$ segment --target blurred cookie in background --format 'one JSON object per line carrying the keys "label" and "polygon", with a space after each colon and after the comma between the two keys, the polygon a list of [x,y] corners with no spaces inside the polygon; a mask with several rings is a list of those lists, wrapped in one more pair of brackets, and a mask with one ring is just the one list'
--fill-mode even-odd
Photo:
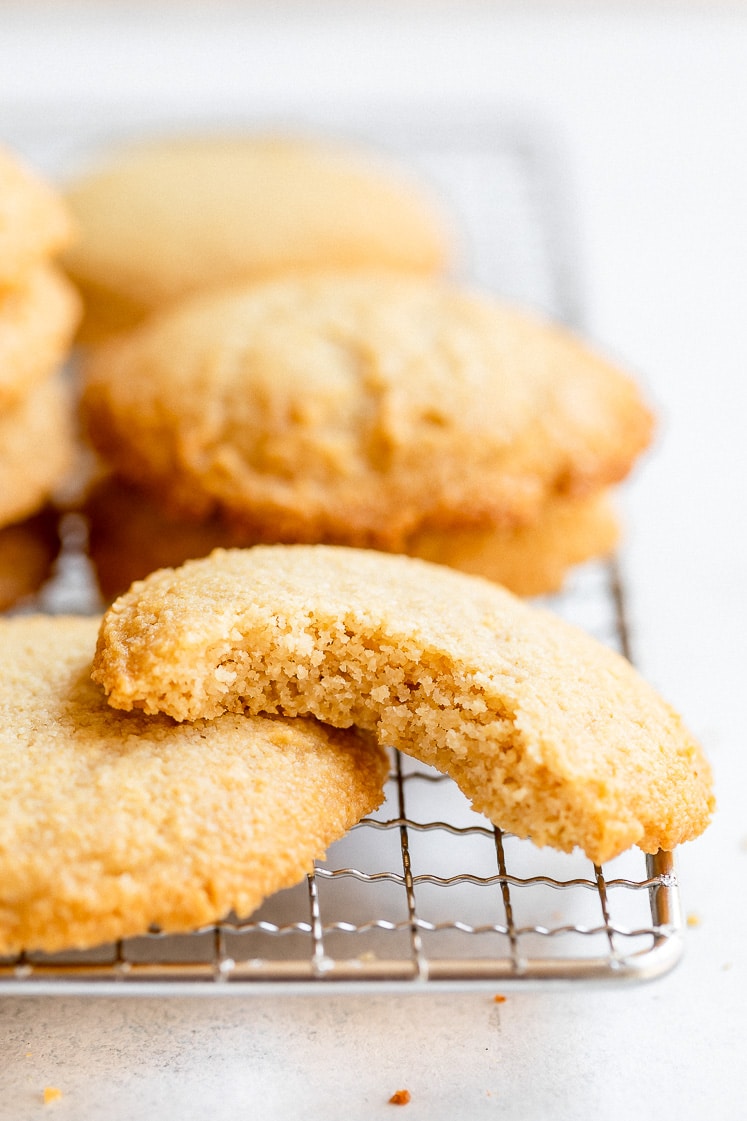
{"label": "blurred cookie in background", "polygon": [[80,301],[72,285],[53,260],[73,235],[73,225],[67,208],[57,192],[12,153],[0,147],[0,610],[4,610],[36,592],[48,576],[59,548],[55,515],[47,505],[63,489],[75,462],[77,442],[72,388],[63,370],[80,314]]}
{"label": "blurred cookie in background", "polygon": [[587,498],[573,499],[558,498],[547,503],[537,519],[531,524],[492,530],[481,529],[456,531],[451,533],[425,532],[415,535],[408,544],[407,552],[411,555],[492,580],[520,596],[534,596],[554,593],[561,590],[570,569],[587,561],[609,557],[621,538],[621,527],[609,493],[602,491]]}
{"label": "blurred cookie in background", "polygon": [[73,225],[68,207],[53,187],[49,185],[32,169],[14,153],[0,145],[0,290],[12,286],[27,275],[34,267],[58,254],[69,242],[73,235]]}
{"label": "blurred cookie in background", "polygon": [[0,415],[19,401],[61,365],[69,352],[79,317],[80,305],[76,292],[68,280],[55,266],[46,263],[35,266],[12,286],[0,288]]}
{"label": "blurred cookie in background", "polygon": [[57,512],[49,508],[22,522],[0,528],[0,611],[6,611],[35,595],[50,577],[60,548]]}
{"label": "blurred cookie in background", "polygon": [[149,494],[109,474],[100,479],[91,489],[82,508],[88,524],[88,551],[102,597],[109,602],[128,589],[131,584],[159,568],[177,566],[186,560],[207,555],[216,547],[242,546],[254,543],[248,537],[218,518],[190,521],[159,507]]}
{"label": "blurred cookie in background", "polygon": [[448,219],[426,189],[395,164],[371,152],[325,140],[263,136],[208,136],[155,141],[115,152],[70,184],[66,196],[80,234],[64,256],[64,265],[83,294],[86,308],[81,337],[90,341],[132,326],[154,311],[195,292],[295,271],[320,268],[341,269],[376,266],[418,273],[442,272],[452,255],[452,233]]}
{"label": "blurred cookie in background", "polygon": [[[605,492],[587,499],[550,502],[537,522],[529,526],[490,530],[467,530],[416,535],[407,544],[406,553],[485,577],[524,597],[558,592],[572,566],[612,554],[621,532],[609,495]],[[155,569],[180,566],[184,561],[206,556],[215,548],[247,547],[256,544],[258,539],[216,516],[200,521],[189,521],[160,508],[149,495],[113,476],[106,476],[91,489],[83,510],[87,520],[89,554],[102,598],[109,603]]]}
{"label": "blurred cookie in background", "polygon": [[[464,532],[490,535],[543,525],[568,503],[566,521],[576,523],[583,507],[626,476],[651,438],[653,419],[634,380],[563,329],[484,296],[441,281],[377,272],[296,276],[195,297],[157,315],[135,330],[91,351],[82,368],[82,410],[90,440],[112,472],[153,496],[158,506],[190,521],[225,520],[250,541],[346,544],[395,552],[432,551],[434,542]],[[534,541],[542,545],[548,532],[546,524]],[[473,540],[471,548],[474,562],[482,547]]]}
{"label": "blurred cookie in background", "polygon": [[22,520],[39,510],[63,487],[76,463],[77,445],[70,388],[60,375],[43,382],[11,408],[0,411],[0,527]]}

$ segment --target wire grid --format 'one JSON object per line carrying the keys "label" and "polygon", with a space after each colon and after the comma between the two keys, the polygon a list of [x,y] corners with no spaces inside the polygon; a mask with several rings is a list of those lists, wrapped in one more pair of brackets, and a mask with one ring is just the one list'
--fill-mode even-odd
{"label": "wire grid", "polygon": [[[647,857],[633,849],[601,869],[579,854],[562,854],[503,833],[473,811],[451,780],[394,751],[385,804],[335,845],[304,883],[271,897],[249,920],[230,919],[188,935],[149,934],[91,951],[0,960],[0,993],[226,992],[412,988],[433,984],[456,987],[640,980],[656,977],[674,965],[681,953],[681,919],[672,853]],[[439,191],[458,219],[462,232],[460,274],[508,297],[539,308],[575,327],[583,326],[573,232],[563,188],[562,164],[548,134],[520,122],[409,119],[400,113],[378,122],[337,121],[338,129],[379,143],[406,160]],[[552,609],[627,655],[631,655],[621,568],[616,561],[577,569],[563,594],[546,600]],[[15,136],[4,138],[53,173],[70,161],[70,149],[85,152],[97,140],[97,128],[79,106],[57,117],[14,115]],[[93,601],[80,528],[72,523],[57,578],[41,603],[46,611],[91,610]],[[109,133],[142,133],[165,124],[141,113],[140,119],[106,120]],[[195,125],[192,117],[168,122],[177,126]]]}

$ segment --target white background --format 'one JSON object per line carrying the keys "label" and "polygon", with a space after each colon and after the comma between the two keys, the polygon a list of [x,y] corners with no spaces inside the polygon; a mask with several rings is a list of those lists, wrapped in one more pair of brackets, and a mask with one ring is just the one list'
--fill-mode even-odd
{"label": "white background", "polygon": [[0,123],[32,105],[95,100],[100,106],[146,103],[281,111],[339,102],[365,107],[406,103],[526,111],[552,123],[566,147],[576,203],[589,330],[640,374],[661,415],[659,442],[626,494],[630,533],[624,560],[634,591],[635,647],[641,669],[680,710],[706,747],[715,768],[720,809],[708,834],[679,853],[685,909],[700,921],[688,930],[685,960],[670,977],[633,989],[512,992],[501,1007],[484,994],[214,999],[0,999],[0,1118],[17,1121],[39,1115],[44,1085],[60,1086],[64,1096],[52,1109],[59,1118],[345,1118],[390,1118],[389,1094],[403,1086],[412,1091],[406,1118],[617,1119],[743,1118],[747,1113],[747,815],[743,699],[746,675],[747,537],[745,530],[747,329],[747,11],[739,6],[439,3],[69,5],[60,3],[0,5]]}

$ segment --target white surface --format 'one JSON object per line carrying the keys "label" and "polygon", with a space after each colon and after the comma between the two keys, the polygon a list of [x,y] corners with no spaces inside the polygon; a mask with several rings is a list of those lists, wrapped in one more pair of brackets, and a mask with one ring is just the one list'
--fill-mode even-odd
{"label": "white surface", "polygon": [[701,918],[688,932],[686,959],[672,975],[649,986],[619,991],[512,992],[500,1007],[484,994],[172,1001],[6,999],[0,1002],[0,1119],[19,1121],[39,1115],[44,1085],[59,1086],[65,1096],[49,1110],[62,1119],[296,1117],[334,1119],[390,1117],[389,1095],[401,1086],[412,1091],[406,1118],[574,1119],[745,1117],[747,970],[743,949],[747,918],[747,823],[744,808],[747,768],[742,717],[747,596],[745,505],[745,300],[747,296],[747,13],[662,5],[650,12],[489,5],[299,5],[268,11],[260,5],[119,7],[59,4],[0,6],[0,122],[16,102],[90,98],[105,106],[123,99],[287,110],[342,99],[365,107],[409,100],[483,107],[523,106],[558,126],[569,153],[578,211],[591,333],[640,372],[663,417],[659,443],[628,490],[630,537],[624,562],[634,587],[635,650],[644,673],[678,706],[706,745],[716,771],[720,810],[708,834],[679,853],[685,909]]}

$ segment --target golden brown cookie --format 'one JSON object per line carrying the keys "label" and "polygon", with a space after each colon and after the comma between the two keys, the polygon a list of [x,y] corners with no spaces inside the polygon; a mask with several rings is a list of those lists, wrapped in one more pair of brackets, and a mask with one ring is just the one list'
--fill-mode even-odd
{"label": "golden brown cookie", "polygon": [[0,611],[4,611],[35,594],[49,577],[60,547],[56,513],[46,510],[25,521],[0,528]]}
{"label": "golden brown cookie", "polygon": [[262,137],[203,137],[166,140],[124,150],[71,185],[66,197],[79,225],[80,236],[64,258],[71,275],[80,286],[88,304],[87,330],[90,336],[130,326],[147,314],[193,292],[296,270],[374,265],[427,273],[442,268],[450,242],[443,219],[425,193],[395,170],[360,152],[322,142]]}
{"label": "golden brown cookie", "polygon": [[69,241],[72,235],[72,224],[66,206],[53,188],[47,185],[38,175],[13,153],[0,146],[0,288],[16,285],[34,267],[59,252]]}
{"label": "golden brown cookie", "polygon": [[151,320],[129,336],[100,347],[85,366],[83,407],[92,442],[120,476],[159,494],[162,502],[193,518],[224,515],[261,540],[323,541],[404,551],[414,533],[520,525],[535,521],[548,500],[584,497],[623,478],[651,435],[652,419],[634,382],[563,330],[481,296],[433,281],[378,273],[291,277],[261,286],[201,296]]}
{"label": "golden brown cookie", "polygon": [[110,601],[128,589],[132,583],[159,568],[179,565],[186,560],[205,556],[217,547],[247,546],[255,543],[226,523],[215,517],[206,521],[187,521],[159,508],[148,494],[109,475],[98,480],[88,493],[81,508],[88,523],[88,550],[99,588],[105,600]]}
{"label": "golden brown cookie", "polygon": [[[619,537],[618,522],[606,492],[577,500],[559,499],[549,502],[536,522],[528,526],[481,530],[465,530],[417,535],[407,542],[407,553],[492,579],[519,595],[541,595],[559,590],[570,567],[590,559],[610,555]],[[148,495],[111,475],[100,480],[90,491],[83,508],[89,524],[89,551],[102,596],[109,602],[127,590],[132,583],[163,567],[177,567],[187,560],[205,556],[218,547],[247,547],[258,543],[250,535],[217,517],[194,523],[160,510]]]}
{"label": "golden brown cookie", "polygon": [[583,498],[555,498],[544,505],[536,521],[530,524],[498,529],[463,529],[450,532],[426,531],[413,537],[408,543],[406,551],[411,555],[489,579],[522,596],[536,596],[558,592],[562,587],[569,569],[586,561],[610,556],[618,542],[620,534],[619,523],[608,494],[603,491]]}
{"label": "golden brown cookie", "polygon": [[63,274],[52,266],[40,265],[26,274],[25,278],[12,288],[0,289],[0,415],[37,384],[51,375],[62,362],[70,348],[80,312],[80,303],[77,294]]}
{"label": "golden brown cookie", "polygon": [[384,752],[357,734],[327,728],[312,719],[228,716],[181,726],[166,718],[114,712],[90,679],[90,664],[98,626],[98,619],[35,616],[0,621],[0,740],[3,812],[0,816],[0,954],[89,946],[146,931],[153,923],[167,931],[184,931],[219,920],[232,910],[247,917],[268,894],[298,882],[330,844],[381,802],[388,763]]}
{"label": "golden brown cookie", "polygon": [[227,711],[310,714],[340,728],[353,725],[451,775],[477,809],[502,828],[567,851],[578,845],[596,862],[608,860],[635,843],[649,853],[699,835],[708,822],[713,805],[710,770],[702,753],[677,716],[625,659],[560,619],[517,598],[493,583],[411,558],[336,547],[276,546],[215,552],[211,557],[152,575],[114,603],[102,621],[92,673],[118,708],[167,713],[179,721],[211,718]]}
{"label": "golden brown cookie", "polygon": [[38,384],[11,407],[0,412],[0,526],[18,521],[40,509],[65,481],[77,455],[73,413],[70,388],[61,376],[54,376]]}

